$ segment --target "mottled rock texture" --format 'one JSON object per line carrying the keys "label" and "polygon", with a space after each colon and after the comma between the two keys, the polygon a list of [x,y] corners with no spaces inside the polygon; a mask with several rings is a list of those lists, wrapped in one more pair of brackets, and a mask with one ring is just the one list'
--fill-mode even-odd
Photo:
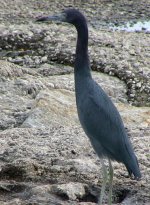
{"label": "mottled rock texture", "polygon": [[[134,105],[139,106],[150,106],[150,74],[149,70],[150,64],[150,58],[149,51],[150,39],[148,34],[141,33],[109,32],[96,30],[91,28],[90,30],[89,49],[92,70],[104,72],[112,76],[115,76],[124,81],[127,87],[127,91],[128,101]],[[52,70],[50,74],[44,69],[43,64],[47,63],[56,62],[65,65],[73,65],[74,59],[76,33],[74,28],[67,26],[58,25],[52,24],[48,25],[41,25],[37,24],[35,27],[35,24],[27,26],[23,25],[19,26],[1,26],[1,34],[0,38],[1,46],[1,58],[20,65],[31,66],[29,67],[36,68],[42,66],[39,70],[40,73],[45,75],[51,75],[56,73],[61,74],[73,72],[66,66],[64,70],[57,69],[54,73]]]}
{"label": "mottled rock texture", "polygon": [[[101,164],[90,144],[79,123],[75,104],[74,85],[73,67],[76,37],[75,29],[67,25],[52,24],[42,25],[34,23],[35,17],[45,14],[50,14],[70,5],[74,5],[86,13],[90,28],[89,51],[91,59],[92,73],[93,77],[102,87],[111,98],[119,110],[139,161],[140,168],[142,173],[142,180],[137,182],[128,178],[124,165],[113,162],[114,169],[113,204],[132,205],[150,205],[150,197],[150,122],[150,34],[142,32],[138,33],[114,32],[102,26],[108,22],[121,23],[129,20],[144,19],[150,16],[150,2],[146,0],[136,1],[107,0],[76,1],[62,0],[40,1],[29,0],[23,1],[17,0],[11,1],[5,0],[0,3],[0,205],[96,205],[102,183]],[[105,201],[107,205],[107,187]]]}

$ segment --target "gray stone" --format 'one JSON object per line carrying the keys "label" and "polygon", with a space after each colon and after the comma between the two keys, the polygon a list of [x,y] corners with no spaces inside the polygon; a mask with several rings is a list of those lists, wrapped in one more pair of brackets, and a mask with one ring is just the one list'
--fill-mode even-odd
{"label": "gray stone", "polygon": [[[150,187],[149,161],[150,113],[149,107],[135,107],[128,104],[150,106],[149,57],[149,34],[144,31],[136,33],[131,33],[108,30],[108,26],[104,21],[120,24],[131,19],[149,18],[150,12],[147,0],[135,1],[106,1],[74,1],[66,0],[36,1],[32,0],[20,1],[12,1],[6,0],[1,2],[0,11],[0,60],[0,80],[0,201],[0,205],[23,205],[28,204],[51,205],[96,205],[102,183],[101,164],[90,144],[79,123],[76,110],[74,94],[74,81],[73,70],[76,35],[74,28],[64,25],[51,24],[43,25],[33,23],[36,16],[54,13],[71,4],[85,12],[89,22],[89,50],[92,69],[99,72],[92,72],[93,77],[103,88],[112,99],[119,110],[139,161],[139,165],[142,173],[142,180],[137,182],[127,178],[127,171],[123,165],[113,161],[114,170],[113,199],[113,204],[129,204],[146,205],[150,204],[150,197],[149,193]],[[108,189],[107,189],[104,204],[107,204]],[[9,63],[9,60],[17,64]],[[105,72],[105,75],[100,72]]]}
{"label": "gray stone", "polygon": [[61,197],[62,196],[63,196],[70,200],[75,200],[80,199],[84,197],[86,193],[85,192],[85,187],[84,187],[85,185],[81,183],[75,183],[71,182],[67,184],[56,185],[52,185],[51,191],[53,191],[51,192]]}

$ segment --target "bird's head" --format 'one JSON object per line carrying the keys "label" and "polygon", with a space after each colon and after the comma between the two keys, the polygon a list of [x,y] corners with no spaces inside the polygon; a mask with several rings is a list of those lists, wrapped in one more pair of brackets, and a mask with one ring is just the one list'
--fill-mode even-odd
{"label": "bird's head", "polygon": [[62,12],[57,14],[56,14],[52,16],[47,16],[41,17],[36,20],[38,22],[46,22],[50,21],[65,22],[72,24],[75,26],[82,20],[82,21],[84,20],[85,22],[85,19],[83,15],[76,9],[67,9]]}

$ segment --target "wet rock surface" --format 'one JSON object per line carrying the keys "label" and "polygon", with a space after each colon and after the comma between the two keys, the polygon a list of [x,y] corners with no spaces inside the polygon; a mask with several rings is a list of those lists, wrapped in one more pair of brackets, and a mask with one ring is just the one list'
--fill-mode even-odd
{"label": "wet rock surface", "polygon": [[[139,1],[117,1],[113,0],[89,1],[36,1],[1,1],[0,12],[0,109],[0,205],[34,204],[49,205],[93,205],[97,203],[102,182],[101,165],[79,123],[75,103],[73,69],[76,35],[74,28],[67,25],[61,25],[51,24],[47,25],[35,24],[34,20],[38,15],[51,14],[73,4],[86,13],[90,27],[89,51],[91,60],[93,78],[98,82],[111,98],[119,110],[139,161],[140,168],[143,176],[141,181],[135,181],[128,178],[126,168],[121,164],[113,162],[114,170],[113,204],[140,205],[148,205],[150,201],[150,153],[150,54],[150,37],[148,33],[131,33],[108,30],[103,24],[111,22],[117,24],[130,20],[144,19],[149,18],[150,11],[149,2],[145,0]],[[108,186],[107,187],[105,201],[107,205]]]}

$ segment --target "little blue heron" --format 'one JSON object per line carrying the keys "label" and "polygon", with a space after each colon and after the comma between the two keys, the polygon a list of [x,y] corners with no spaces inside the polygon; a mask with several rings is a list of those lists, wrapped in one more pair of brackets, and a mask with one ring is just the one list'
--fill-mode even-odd
{"label": "little blue heron", "polygon": [[103,181],[99,201],[99,205],[102,205],[105,190],[108,177],[107,168],[104,162],[104,158],[108,159],[109,165],[109,183],[108,204],[111,205],[112,197],[113,168],[111,162],[113,160],[123,163],[126,167],[130,176],[133,176],[137,180],[141,178],[141,176],[137,159],[135,155],[130,141],[125,130],[122,120],[119,113],[114,105],[111,100],[103,90],[93,79],[91,75],[88,52],[88,29],[86,19],[82,13],[75,9],[68,9],[60,13],[53,16],[45,16],[36,20],[40,22],[50,21],[54,21],[67,22],[75,26],[78,34],[77,40],[75,62],[74,70],[75,76],[75,86],[76,102],[79,119],[82,126],[87,136],[88,136],[95,151],[101,160],[102,164]]}

